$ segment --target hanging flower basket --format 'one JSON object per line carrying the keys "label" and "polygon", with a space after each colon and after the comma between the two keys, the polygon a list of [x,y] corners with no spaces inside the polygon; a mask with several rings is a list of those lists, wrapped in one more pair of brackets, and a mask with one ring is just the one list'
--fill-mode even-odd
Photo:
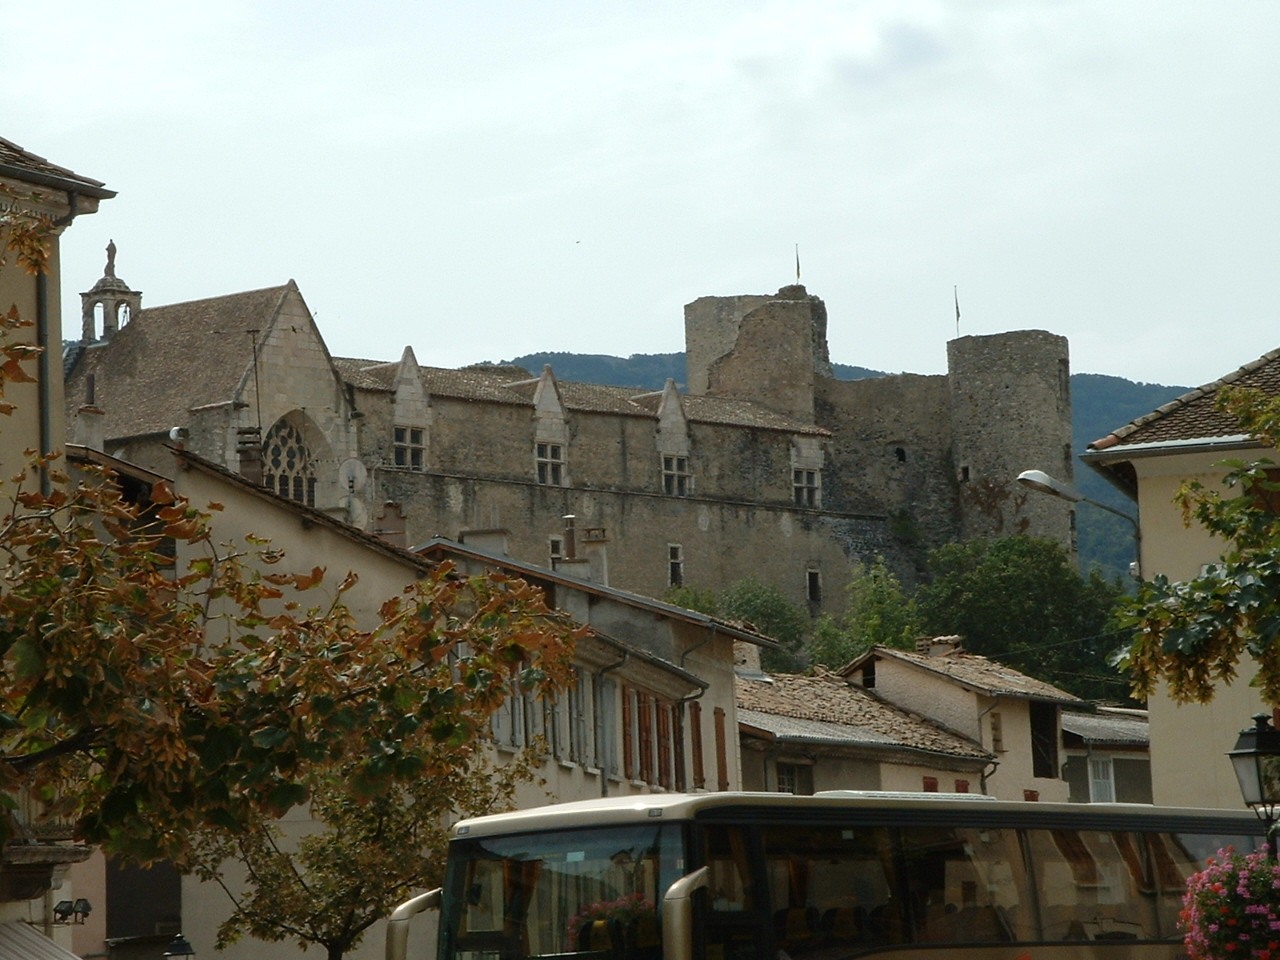
{"label": "hanging flower basket", "polygon": [[1265,846],[1255,853],[1242,854],[1229,847],[1208,859],[1205,869],[1189,877],[1179,922],[1189,957],[1198,960],[1280,960],[1280,864],[1273,862],[1269,849]]}

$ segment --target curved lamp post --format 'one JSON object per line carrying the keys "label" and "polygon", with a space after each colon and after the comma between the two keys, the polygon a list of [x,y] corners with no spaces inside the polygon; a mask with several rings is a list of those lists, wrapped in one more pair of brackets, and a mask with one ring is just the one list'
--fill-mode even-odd
{"label": "curved lamp post", "polygon": [[1032,469],[1023,471],[1016,478],[1018,483],[1030,489],[1053,496],[1072,503],[1084,502],[1125,519],[1133,528],[1136,567],[1134,571],[1138,579],[1142,579],[1141,566],[1141,530],[1137,519],[1129,514],[1108,505],[1084,496],[1073,487],[1040,470]]}
{"label": "curved lamp post", "polygon": [[1274,859],[1276,852],[1272,843],[1277,811],[1280,806],[1280,732],[1275,729],[1268,714],[1260,713],[1253,717],[1254,727],[1241,731],[1234,748],[1228,754],[1232,762],[1244,801],[1266,825],[1267,838]]}

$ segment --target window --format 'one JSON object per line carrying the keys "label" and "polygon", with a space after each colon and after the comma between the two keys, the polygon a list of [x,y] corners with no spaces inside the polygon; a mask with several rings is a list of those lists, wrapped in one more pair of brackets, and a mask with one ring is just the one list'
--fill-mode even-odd
{"label": "window", "polygon": [[548,542],[549,544],[549,554],[553,568],[555,561],[563,559],[564,555],[563,550],[563,538],[559,537],[551,537]]}
{"label": "window", "polygon": [[681,497],[688,496],[691,491],[692,481],[687,456],[662,455],[662,475],[664,492],[668,495]]}
{"label": "window", "polygon": [[793,487],[794,501],[797,506],[815,508],[820,505],[820,471],[811,469],[794,469],[793,474]]}
{"label": "window", "polygon": [[1090,802],[1115,802],[1113,769],[1111,757],[1092,757],[1088,760],[1090,784]]}
{"label": "window", "polygon": [[418,471],[423,471],[425,464],[425,430],[417,427],[395,426],[393,430],[393,462],[395,467]]}
{"label": "window", "polygon": [[305,442],[301,431],[293,422],[282,419],[269,430],[264,445],[264,463],[263,484],[283,497],[311,506],[315,506],[315,474],[310,451]]}
{"label": "window", "polygon": [[813,569],[808,569],[806,576],[807,598],[810,603],[820,603],[822,600],[822,588],[820,571]]}
{"label": "window", "polygon": [[536,446],[536,466],[537,484],[563,486],[564,467],[565,463],[562,444],[539,442]]}
{"label": "window", "polygon": [[812,795],[813,791],[812,768],[808,765],[792,763],[779,762],[776,767],[777,773],[777,792],[795,795]]}
{"label": "window", "polygon": [[683,585],[683,552],[682,545],[676,544],[668,544],[668,571],[669,587],[679,587]]}
{"label": "window", "polygon": [[991,713],[989,718],[991,735],[991,742],[992,750],[1002,753],[1005,749],[1003,738],[1002,721],[1001,714],[997,711]]}
{"label": "window", "polygon": [[1056,704],[1033,701],[1029,703],[1033,769],[1033,777],[1058,778],[1058,712]]}

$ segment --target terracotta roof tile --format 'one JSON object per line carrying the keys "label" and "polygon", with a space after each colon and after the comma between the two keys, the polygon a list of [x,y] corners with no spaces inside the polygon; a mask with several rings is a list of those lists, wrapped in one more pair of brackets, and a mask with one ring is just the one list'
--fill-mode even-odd
{"label": "terracotta roof tile", "polygon": [[[419,372],[429,394],[463,400],[526,405],[531,404],[537,377],[521,368],[507,365],[475,365],[459,369],[421,366]],[[827,435],[828,431],[811,423],[791,418],[747,401],[701,396],[681,395],[686,415],[689,421],[717,425],[742,426],[804,434]],[[639,393],[636,389],[556,380],[564,405],[571,411],[651,418],[655,416],[661,393]],[[335,357],[334,362],[341,375],[357,388],[374,391],[392,391],[398,363]]]}
{"label": "terracotta roof tile", "polygon": [[66,392],[69,415],[84,402],[87,376],[94,374],[96,404],[107,412],[105,425],[108,437],[124,437],[168,431],[177,412],[232,399],[252,360],[252,339],[246,332],[249,328],[265,329],[291,286],[287,285],[141,310],[105,344],[84,349],[68,380]]}
{"label": "terracotta roof tile", "polygon": [[779,734],[790,729],[792,734],[824,739],[840,739],[847,743],[901,747],[983,760],[990,755],[975,743],[888,703],[873,694],[833,674],[820,673],[814,676],[772,675],[765,680],[738,676],[735,681],[736,699],[740,720],[744,719],[743,711],[801,722],[801,727],[794,724],[777,725]]}
{"label": "terracotta roof tile", "polygon": [[[104,186],[102,182],[76,173],[67,168],[55,164],[39,156],[4,138],[0,138],[0,167],[9,167],[38,176],[77,183],[93,188],[100,188]],[[94,195],[109,195],[114,196],[114,192],[105,190],[93,190]]]}
{"label": "terracotta roof tile", "polygon": [[991,696],[1002,696],[1064,703],[1082,703],[1079,698],[1048,683],[1022,673],[988,658],[958,649],[935,655],[929,655],[877,646],[841,671],[846,677],[860,669],[863,662],[870,657],[898,660],[928,671],[946,676],[964,685]]}
{"label": "terracotta roof tile", "polygon": [[1090,444],[1091,450],[1113,450],[1119,447],[1137,444],[1216,439],[1237,436],[1242,432],[1235,419],[1216,410],[1215,405],[1219,390],[1228,385],[1254,388],[1271,397],[1280,396],[1280,349],[1272,351],[1226,375],[1180,396]]}

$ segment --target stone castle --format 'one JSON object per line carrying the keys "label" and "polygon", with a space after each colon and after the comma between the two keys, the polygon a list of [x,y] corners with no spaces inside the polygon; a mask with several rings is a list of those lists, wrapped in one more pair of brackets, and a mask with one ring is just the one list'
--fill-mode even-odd
{"label": "stone castle", "polygon": [[160,472],[172,470],[171,443],[407,547],[438,535],[506,551],[519,560],[571,570],[656,598],[675,584],[720,589],[747,577],[775,585],[813,614],[840,609],[852,564],[881,556],[909,583],[918,577],[926,549],[955,539],[1029,532],[1073,545],[1073,515],[1067,503],[1022,494],[1012,479],[1023,469],[1039,468],[1068,481],[1072,475],[1067,340],[1039,330],[957,338],[948,345],[948,374],[837,381],[830,372],[824,303],[797,284],[768,295],[702,298],[685,307],[688,388],[646,392],[558,380],[553,371],[486,365],[455,369],[422,366],[410,347],[395,361],[331,357],[296,284],[144,309],[140,295],[115,275],[113,247],[105,275],[83,298],[82,338],[66,353],[69,437]]}

